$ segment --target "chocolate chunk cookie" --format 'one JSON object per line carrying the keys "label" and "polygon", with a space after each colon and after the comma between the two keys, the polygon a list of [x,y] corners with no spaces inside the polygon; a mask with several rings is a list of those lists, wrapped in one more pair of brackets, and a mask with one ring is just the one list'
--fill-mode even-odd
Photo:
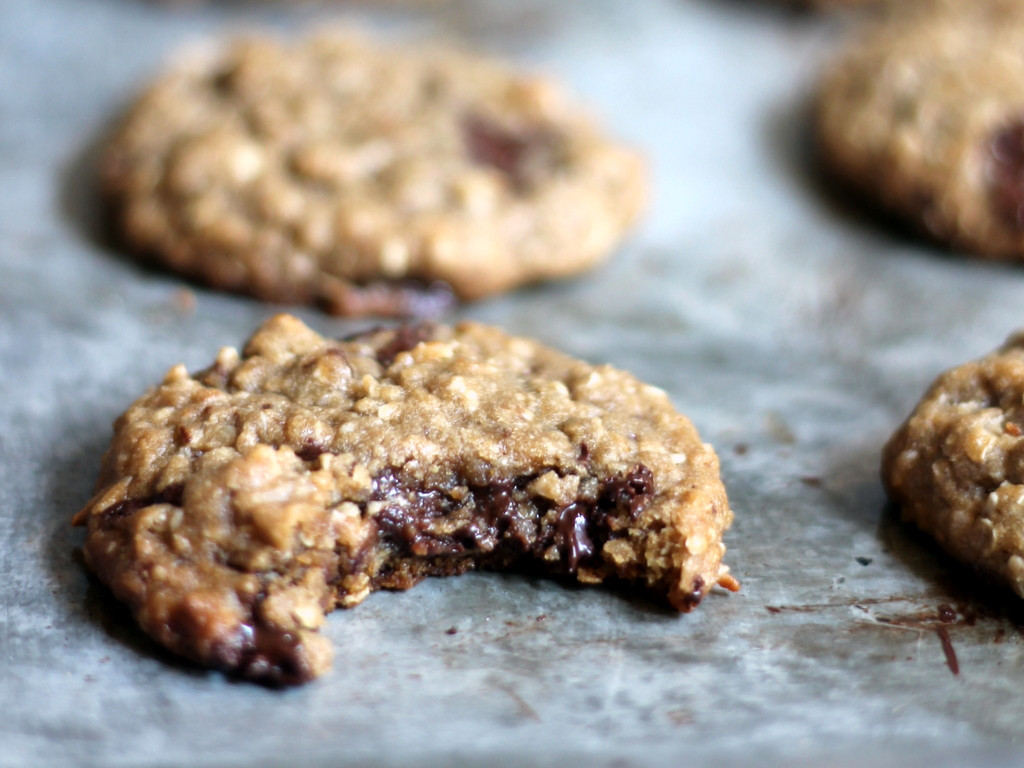
{"label": "chocolate chunk cookie", "polygon": [[102,164],[103,183],[119,229],[129,248],[210,285],[280,302],[315,302],[338,314],[430,315],[445,307],[453,296],[470,301],[534,281],[574,275],[604,259],[639,213],[645,198],[646,176],[638,155],[606,139],[588,118],[548,81],[516,74],[477,55],[436,46],[386,47],[353,34],[335,31],[294,42],[244,38],[209,54],[184,56],[132,105],[110,140]]}
{"label": "chocolate chunk cookie", "polygon": [[608,366],[594,367],[537,344],[481,325],[416,325],[372,332],[344,341],[325,339],[292,317],[284,315],[269,320],[239,352],[225,347],[211,367],[192,376],[179,365],[116,421],[95,494],[74,520],[88,527],[84,549],[88,565],[132,610],[144,630],[169,648],[200,663],[256,680],[291,684],[317,677],[330,666],[331,646],[316,630],[335,606],[354,606],[375,589],[407,589],[426,576],[458,574],[473,568],[525,569],[559,575],[588,584],[611,581],[650,589],[680,611],[691,611],[714,584],[737,587],[722,563],[722,535],[733,518],[719,477],[717,456],[660,391]]}
{"label": "chocolate chunk cookie", "polygon": [[890,439],[883,453],[882,476],[890,497],[901,506],[903,516],[931,535],[953,556],[1009,584],[1016,593],[1024,597],[1024,445],[1024,334],[1018,334],[991,355],[948,371],[936,380],[910,417]]}
{"label": "chocolate chunk cookie", "polygon": [[948,0],[944,2],[916,3],[889,12],[883,21],[869,26],[839,59],[823,79],[817,104],[817,128],[822,163],[836,176],[867,199],[938,240],[986,258],[1018,260],[1024,258],[1024,87],[1024,5],[1016,0]]}

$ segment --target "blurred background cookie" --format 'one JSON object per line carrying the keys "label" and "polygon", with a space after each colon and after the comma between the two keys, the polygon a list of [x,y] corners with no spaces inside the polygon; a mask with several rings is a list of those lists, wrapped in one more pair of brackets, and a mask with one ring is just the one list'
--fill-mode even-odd
{"label": "blurred background cookie", "polygon": [[1010,0],[965,3],[951,0],[894,8],[859,32],[822,79],[816,105],[816,128],[821,162],[830,175],[870,204],[892,214],[936,240],[986,258],[1024,260],[1024,80],[1024,5]]}
{"label": "blurred background cookie", "polygon": [[102,178],[121,235],[129,248],[210,285],[280,302],[316,302],[335,314],[423,315],[443,310],[451,295],[470,301],[534,281],[570,276],[593,266],[608,255],[642,209],[647,182],[639,155],[605,138],[585,113],[544,79],[520,75],[477,55],[440,46],[386,47],[349,32],[334,31],[291,42],[255,38],[235,41],[201,55],[184,55],[137,99],[112,136],[103,159]]}

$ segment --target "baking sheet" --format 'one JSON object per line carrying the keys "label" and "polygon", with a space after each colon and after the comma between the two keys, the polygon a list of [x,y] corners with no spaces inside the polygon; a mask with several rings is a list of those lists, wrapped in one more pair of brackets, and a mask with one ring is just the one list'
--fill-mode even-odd
{"label": "baking sheet", "polygon": [[[952,565],[888,511],[876,476],[880,445],[938,371],[989,350],[1017,327],[1024,272],[945,255],[835,203],[808,172],[804,110],[810,81],[837,34],[837,23],[736,0],[492,0],[354,5],[163,4],[138,0],[10,0],[0,5],[0,716],[0,766],[450,765],[901,765],[1014,764],[1024,725],[1024,646],[1016,603]],[[172,659],[136,630],[123,610],[87,578],[77,552],[82,534],[67,522],[88,497],[113,417],[175,362],[205,366],[221,345],[237,345],[275,308],[200,289],[130,263],[107,244],[92,195],[90,165],[103,124],[180,44],[241,29],[299,30],[324,20],[344,20],[397,36],[438,36],[466,42],[566,81],[618,134],[647,151],[655,185],[652,207],[633,237],[607,266],[576,281],[538,287],[457,311],[598,362],[610,362],[664,388],[718,450],[736,517],[726,559],[744,587],[738,595],[711,594],[697,612],[681,617],[634,596],[509,575],[479,574],[425,583],[408,592],[375,594],[357,609],[334,613],[325,629],[337,652],[334,672],[302,689],[279,691],[230,682]],[[342,335],[363,326],[299,308],[298,313],[321,332]]]}

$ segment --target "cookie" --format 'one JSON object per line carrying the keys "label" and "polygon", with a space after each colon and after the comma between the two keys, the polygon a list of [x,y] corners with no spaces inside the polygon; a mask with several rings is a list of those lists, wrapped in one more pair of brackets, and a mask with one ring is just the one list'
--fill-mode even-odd
{"label": "cookie", "polygon": [[823,11],[841,9],[845,9],[879,5],[888,0],[771,0],[772,3],[797,9],[804,10],[812,10]]}
{"label": "cookie", "polygon": [[588,117],[549,81],[517,74],[477,55],[440,46],[388,47],[348,32],[334,31],[291,42],[251,38],[234,41],[215,51],[185,55],[137,100],[113,132],[102,159],[102,181],[117,229],[130,249],[207,284],[277,302],[311,302],[342,315],[430,315],[444,308],[452,298],[475,300],[531,282],[570,276],[592,267],[607,256],[639,214],[646,195],[646,176],[640,156],[605,137]]}
{"label": "cookie", "polygon": [[722,535],[732,517],[714,453],[662,392],[613,367],[589,365],[535,343],[480,325],[410,325],[340,341],[323,338],[291,316],[271,318],[239,352],[225,347],[212,366],[192,376],[180,365],[118,418],[94,496],[74,519],[88,528],[83,552],[90,569],[130,607],[142,628],[159,642],[194,661],[246,678],[286,684],[310,680],[330,667],[331,648],[317,630],[332,608],[354,606],[375,589],[407,589],[426,576],[455,575],[474,568],[529,570],[590,584],[608,581],[645,588],[682,612],[692,610],[713,585],[737,586],[722,564]]}
{"label": "cookie", "polygon": [[883,452],[882,477],[889,495],[900,506],[904,518],[918,525],[956,558],[1009,585],[1019,595],[1024,597],[1024,480],[1024,334],[1019,334],[994,353],[946,372],[936,380],[908,419],[890,439]]}
{"label": "cookie", "polygon": [[828,172],[873,205],[940,242],[984,258],[1011,260],[1024,259],[1024,88],[1024,5],[1014,0],[946,1],[900,7],[865,29],[833,65],[820,84],[816,108],[816,127],[821,160]]}

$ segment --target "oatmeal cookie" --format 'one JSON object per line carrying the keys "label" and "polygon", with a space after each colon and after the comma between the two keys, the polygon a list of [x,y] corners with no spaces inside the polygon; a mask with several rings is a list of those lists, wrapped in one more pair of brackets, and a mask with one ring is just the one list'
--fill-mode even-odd
{"label": "oatmeal cookie", "polygon": [[574,275],[604,259],[636,218],[646,197],[646,175],[639,155],[607,139],[587,116],[547,80],[517,74],[477,55],[440,46],[387,47],[349,32],[337,30],[290,42],[247,37],[215,51],[185,55],[136,101],[113,133],[102,160],[102,181],[119,230],[130,249],[208,284],[278,302],[314,302],[337,314],[429,315],[445,307],[452,297],[474,300],[530,282]]}
{"label": "oatmeal cookie", "polygon": [[949,0],[899,6],[862,32],[821,81],[816,108],[816,125],[821,161],[831,174],[871,202],[937,240],[982,257],[1011,260],[1024,259],[1024,61],[1024,5],[1017,0]]}
{"label": "oatmeal cookie", "polygon": [[205,665],[264,682],[297,683],[319,676],[330,666],[331,646],[316,630],[334,607],[356,605],[375,589],[406,589],[426,576],[458,574],[477,567],[541,571],[589,584],[607,581],[645,587],[682,612],[692,610],[713,585],[737,587],[722,563],[722,535],[732,518],[714,452],[662,392],[610,367],[589,365],[527,340],[482,325],[411,325],[339,341],[321,337],[294,318],[283,314],[268,321],[239,352],[225,347],[212,366],[192,376],[179,365],[116,420],[95,495],[75,519],[88,527],[84,551],[88,565],[131,609],[144,630],[172,650]]}
{"label": "oatmeal cookie", "polygon": [[890,497],[900,505],[904,518],[917,524],[953,556],[1010,585],[1019,596],[1024,596],[1024,449],[1024,334],[1018,334],[991,355],[948,371],[936,380],[908,419],[888,442],[883,452],[882,477]]}

